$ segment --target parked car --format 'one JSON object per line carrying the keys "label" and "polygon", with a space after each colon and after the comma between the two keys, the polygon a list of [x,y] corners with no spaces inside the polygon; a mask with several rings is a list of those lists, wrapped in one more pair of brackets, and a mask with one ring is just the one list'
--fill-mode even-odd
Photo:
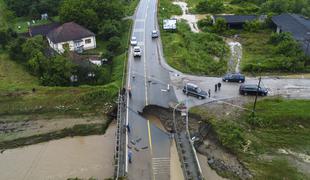
{"label": "parked car", "polygon": [[208,95],[207,92],[204,91],[196,85],[191,83],[187,83],[183,88],[183,92],[184,94],[194,96],[198,98],[199,99],[205,99],[207,96]]}
{"label": "parked car", "polygon": [[242,84],[241,86],[240,84],[239,93],[242,95],[256,95],[258,92],[258,95],[262,96],[266,96],[268,94],[268,90],[266,88],[262,87],[258,87],[258,85],[256,84]]}
{"label": "parked car", "polygon": [[136,46],[137,45],[137,41],[136,37],[133,36],[131,39],[130,43],[132,46]]}
{"label": "parked car", "polygon": [[225,75],[222,79],[223,81],[228,82],[235,82],[244,83],[245,81],[245,76],[239,73],[229,73]]}
{"label": "parked car", "polygon": [[158,31],[157,30],[153,30],[151,34],[152,38],[158,38]]}
{"label": "parked car", "polygon": [[133,56],[136,57],[141,57],[142,51],[140,47],[139,46],[135,46],[133,49]]}

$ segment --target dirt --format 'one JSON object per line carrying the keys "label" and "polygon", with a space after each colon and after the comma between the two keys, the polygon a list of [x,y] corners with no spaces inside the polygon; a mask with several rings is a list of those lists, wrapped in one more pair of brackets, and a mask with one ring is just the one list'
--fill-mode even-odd
{"label": "dirt", "polygon": [[232,174],[237,177],[241,179],[248,179],[252,178],[252,176],[250,172],[243,166],[234,154],[232,154],[223,147],[220,144],[216,136],[212,133],[208,133],[208,136],[204,139],[202,144],[197,148],[198,152],[204,155],[208,158],[208,163],[211,168],[215,170],[220,174],[224,173],[227,174],[227,173]]}
{"label": "dirt", "polygon": [[80,124],[82,124],[103,123],[102,117],[98,117],[76,118],[67,118],[61,117],[63,118],[44,119],[38,120],[34,120],[12,121],[1,121],[1,118],[0,121],[0,141],[6,141],[38,134],[46,133],[72,127],[75,125]]}

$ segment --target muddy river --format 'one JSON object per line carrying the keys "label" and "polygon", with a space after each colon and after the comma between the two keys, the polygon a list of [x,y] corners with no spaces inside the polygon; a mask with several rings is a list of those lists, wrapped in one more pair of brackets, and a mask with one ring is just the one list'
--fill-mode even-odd
{"label": "muddy river", "polygon": [[0,156],[0,180],[34,180],[38,179],[43,180],[47,179],[50,180],[63,180],[72,177],[88,178],[93,177],[100,179],[108,178],[113,176],[113,157],[115,132],[116,124],[111,124],[105,135],[100,135],[81,137],[66,138],[24,147],[4,151]]}

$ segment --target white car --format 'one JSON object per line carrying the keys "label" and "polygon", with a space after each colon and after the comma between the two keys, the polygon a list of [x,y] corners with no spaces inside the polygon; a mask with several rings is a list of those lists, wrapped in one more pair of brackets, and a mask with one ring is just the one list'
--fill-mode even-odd
{"label": "white car", "polygon": [[130,43],[132,46],[136,46],[137,44],[137,38],[133,36],[131,39]]}
{"label": "white car", "polygon": [[139,46],[135,46],[133,49],[133,56],[136,57],[141,57],[142,51],[140,47]]}

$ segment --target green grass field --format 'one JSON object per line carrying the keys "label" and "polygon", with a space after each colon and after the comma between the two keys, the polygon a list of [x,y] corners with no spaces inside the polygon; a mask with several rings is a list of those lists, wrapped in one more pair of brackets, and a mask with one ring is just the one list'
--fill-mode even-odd
{"label": "green grass field", "polygon": [[[191,110],[194,114],[198,114],[204,119],[211,123],[221,143],[227,148],[235,154],[252,173],[255,173],[255,179],[307,179],[306,175],[299,172],[292,161],[285,155],[278,153],[279,149],[288,149],[295,152],[309,155],[310,149],[310,113],[310,100],[291,100],[272,98],[258,101],[257,106],[256,118],[250,118],[249,112],[243,112],[241,116],[225,118],[221,119],[210,116],[210,112],[202,107],[195,108]],[[247,143],[251,142],[248,148],[245,152],[244,148]],[[261,158],[266,155],[269,159]],[[252,106],[252,103],[246,106]],[[299,157],[295,157],[294,158],[299,159]]]}
{"label": "green grass field", "polygon": [[[185,21],[177,22],[177,29],[175,32],[167,31],[161,31],[161,37],[163,42],[163,46],[165,57],[168,63],[173,67],[183,72],[192,74],[205,75],[218,75],[222,74],[226,72],[227,56],[229,50],[222,38],[214,34],[202,32],[203,33],[195,33],[191,32],[188,25]],[[182,13],[179,7],[174,5],[168,0],[160,0],[159,17],[159,22],[162,27],[162,19],[169,18],[173,15]]]}

